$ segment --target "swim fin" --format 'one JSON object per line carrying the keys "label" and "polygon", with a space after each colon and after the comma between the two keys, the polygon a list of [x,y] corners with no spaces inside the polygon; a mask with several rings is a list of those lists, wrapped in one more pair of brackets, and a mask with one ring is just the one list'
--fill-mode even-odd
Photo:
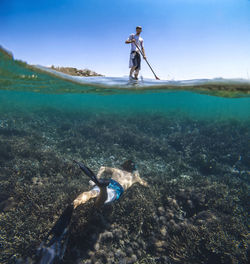
{"label": "swim fin", "polygon": [[50,264],[55,263],[59,261],[63,258],[67,245],[69,234],[69,229],[70,223],[74,208],[72,204],[71,203],[64,211],[56,222],[55,224],[39,247],[37,253],[37,262],[35,263],[44,264]]}
{"label": "swim fin", "polygon": [[93,171],[83,164],[83,163],[73,160],[88,177],[90,177],[91,180],[99,187],[104,187],[109,185],[110,181],[110,179],[99,179],[99,181]]}

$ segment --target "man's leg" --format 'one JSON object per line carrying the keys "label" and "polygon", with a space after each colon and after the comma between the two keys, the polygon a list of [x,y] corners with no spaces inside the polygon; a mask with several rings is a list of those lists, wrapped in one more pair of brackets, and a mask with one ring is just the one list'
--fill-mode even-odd
{"label": "man's leg", "polygon": [[133,66],[130,71],[130,77],[134,77],[132,76],[134,71],[135,71],[136,66]]}
{"label": "man's leg", "polygon": [[138,77],[141,65],[141,59],[140,54],[136,53],[135,60],[136,67],[135,70],[135,75],[134,73],[135,79],[138,79]]}
{"label": "man's leg", "polygon": [[138,69],[136,70],[134,75],[135,79],[138,79],[139,71],[141,70]]}
{"label": "man's leg", "polygon": [[100,187],[100,192],[95,202],[96,209],[97,208],[98,208],[102,207],[107,199],[107,188],[106,186],[104,187]]}
{"label": "man's leg", "polygon": [[89,190],[91,191],[84,192],[81,194],[73,201],[74,209],[80,205],[85,203],[92,198],[94,198],[98,196],[99,194],[100,193],[96,190]]}

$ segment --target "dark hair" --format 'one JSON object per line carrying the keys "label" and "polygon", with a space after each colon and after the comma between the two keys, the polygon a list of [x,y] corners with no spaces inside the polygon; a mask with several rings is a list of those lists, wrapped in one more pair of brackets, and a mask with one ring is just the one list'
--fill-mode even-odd
{"label": "dark hair", "polygon": [[136,170],[137,168],[136,164],[132,160],[128,160],[124,162],[121,166],[123,169],[124,170],[128,172],[132,172]]}
{"label": "dark hair", "polygon": [[142,29],[142,27],[141,26],[137,26],[136,29]]}

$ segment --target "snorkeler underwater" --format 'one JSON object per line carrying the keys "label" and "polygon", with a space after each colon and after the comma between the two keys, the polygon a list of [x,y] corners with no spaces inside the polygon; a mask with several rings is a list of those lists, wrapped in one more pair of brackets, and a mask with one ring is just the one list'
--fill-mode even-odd
{"label": "snorkeler underwater", "polygon": [[[112,168],[102,166],[98,172],[97,176],[87,167],[83,163],[75,161],[74,162],[79,165],[80,169],[91,179],[91,185],[95,186],[89,191],[84,192],[77,197],[64,211],[46,237],[44,242],[39,246],[37,254],[37,261],[41,264],[54,263],[63,259],[67,245],[71,220],[73,212],[79,205],[87,203],[89,199],[97,197],[95,204],[96,209],[98,209],[104,205],[118,200],[125,190],[129,189],[134,183],[139,183],[147,187],[147,183],[141,179],[138,172],[135,167],[135,163],[131,160],[127,160],[122,166],[122,169]],[[107,179],[100,178],[103,173],[110,172],[113,178]]]}

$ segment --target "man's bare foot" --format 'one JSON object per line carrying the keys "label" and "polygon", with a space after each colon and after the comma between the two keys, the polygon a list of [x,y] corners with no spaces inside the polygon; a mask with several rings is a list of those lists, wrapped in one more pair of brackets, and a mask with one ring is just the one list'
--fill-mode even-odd
{"label": "man's bare foot", "polygon": [[138,78],[131,76],[129,76],[129,79],[132,80],[138,80]]}

